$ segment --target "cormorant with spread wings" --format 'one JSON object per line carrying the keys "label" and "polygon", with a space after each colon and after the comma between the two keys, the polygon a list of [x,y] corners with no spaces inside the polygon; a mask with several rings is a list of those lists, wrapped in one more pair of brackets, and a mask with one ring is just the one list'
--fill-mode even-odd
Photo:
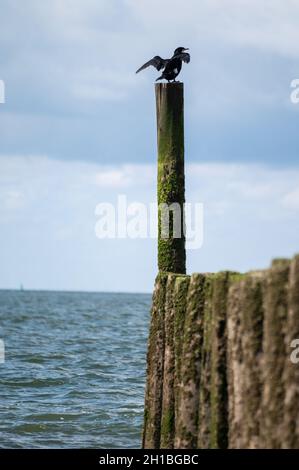
{"label": "cormorant with spread wings", "polygon": [[162,79],[166,79],[169,83],[172,80],[174,83],[176,78],[179,74],[181,70],[182,66],[182,62],[190,63],[190,54],[185,52],[189,48],[179,47],[174,52],[173,56],[169,59],[164,59],[157,55],[147,62],[136,71],[136,74],[148,67],[151,66],[155,67],[158,71],[162,70],[162,75],[155,80],[157,81]]}

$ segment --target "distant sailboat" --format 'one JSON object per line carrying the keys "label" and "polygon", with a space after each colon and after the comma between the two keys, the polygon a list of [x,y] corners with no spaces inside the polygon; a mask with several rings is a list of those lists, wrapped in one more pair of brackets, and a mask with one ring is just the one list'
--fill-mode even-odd
{"label": "distant sailboat", "polygon": [[22,282],[20,285],[20,291],[24,291],[24,288]]}

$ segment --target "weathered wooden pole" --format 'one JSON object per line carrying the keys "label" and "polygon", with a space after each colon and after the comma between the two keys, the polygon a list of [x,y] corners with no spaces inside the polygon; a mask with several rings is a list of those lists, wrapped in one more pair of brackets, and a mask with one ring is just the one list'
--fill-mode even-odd
{"label": "weathered wooden pole", "polygon": [[158,187],[157,191],[158,201],[158,267],[159,271],[178,273],[186,274],[186,263],[184,221],[185,185],[184,166],[184,110],[183,83],[177,82],[175,83],[159,83],[155,85],[156,98],[157,120],[158,152]]}

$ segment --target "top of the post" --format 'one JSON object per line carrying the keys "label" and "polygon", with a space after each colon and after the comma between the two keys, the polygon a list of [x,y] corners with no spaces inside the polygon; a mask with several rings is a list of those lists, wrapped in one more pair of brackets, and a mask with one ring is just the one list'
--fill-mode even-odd
{"label": "top of the post", "polygon": [[155,87],[156,91],[169,90],[183,90],[184,86],[184,83],[182,82],[158,82],[160,83],[155,83]]}
{"label": "top of the post", "polygon": [[172,109],[173,112],[181,113],[183,112],[184,90],[184,82],[169,82],[171,83],[164,82],[160,82],[155,84],[155,90],[157,110],[158,114],[162,111],[164,112],[168,109]]}

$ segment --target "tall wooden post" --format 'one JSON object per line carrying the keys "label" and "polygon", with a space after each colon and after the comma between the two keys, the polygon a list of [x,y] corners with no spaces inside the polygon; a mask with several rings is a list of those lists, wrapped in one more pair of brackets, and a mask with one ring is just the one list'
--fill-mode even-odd
{"label": "tall wooden post", "polygon": [[[155,85],[157,117],[158,151],[158,218],[158,265],[159,271],[179,273],[186,274],[186,263],[184,221],[185,185],[184,168],[184,110],[183,83],[178,82],[174,83],[159,83]],[[165,222],[169,227],[169,237],[165,236]],[[167,211],[166,204],[169,207],[168,216],[166,216]],[[179,230],[177,230],[179,224]]]}

